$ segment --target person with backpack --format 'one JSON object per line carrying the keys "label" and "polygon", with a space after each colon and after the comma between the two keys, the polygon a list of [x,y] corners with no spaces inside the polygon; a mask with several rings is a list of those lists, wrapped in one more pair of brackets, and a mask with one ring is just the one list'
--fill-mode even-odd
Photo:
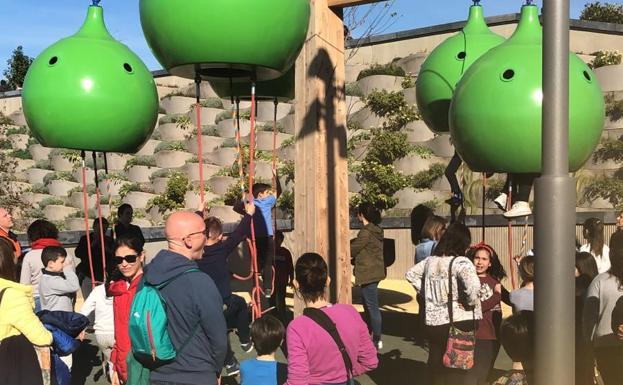
{"label": "person with backpack", "polygon": [[[168,247],[158,253],[145,269],[141,287],[137,293],[132,309],[132,320],[130,324],[130,333],[134,357],[145,366],[145,356],[138,351],[150,350],[152,361],[149,376],[150,384],[216,385],[225,360],[227,349],[227,329],[223,311],[223,301],[214,281],[206,274],[199,270],[196,261],[201,258],[206,242],[206,227],[201,217],[191,212],[175,212],[169,216],[165,224],[165,235]],[[154,295],[162,300],[149,304],[147,300]],[[144,338],[150,335],[156,337],[152,346],[148,346],[151,340]],[[153,309],[152,318],[144,318],[148,309]],[[141,319],[154,321],[153,325],[149,322],[140,322]]]}
{"label": "person with backpack", "polygon": [[115,342],[111,353],[112,375],[112,385],[125,384],[128,378],[127,363],[127,357],[130,352],[130,340],[128,328],[131,305],[143,272],[143,263],[145,255],[143,242],[137,237],[131,235],[118,238],[115,247],[115,256],[113,260],[117,268],[111,275],[107,284],[107,296],[113,297],[114,322],[114,332]]}
{"label": "person with backpack", "polygon": [[354,384],[354,377],[375,369],[378,364],[377,354],[366,325],[353,305],[328,303],[325,288],[330,284],[327,265],[322,257],[315,253],[305,253],[296,261],[294,286],[297,294],[303,299],[305,305],[303,315],[296,318],[289,324],[286,334],[288,357],[288,371],[286,385],[331,384]]}
{"label": "person with backpack", "polygon": [[375,346],[379,351],[383,345],[381,340],[382,328],[382,316],[379,308],[378,289],[379,282],[386,277],[386,271],[383,250],[383,240],[384,236],[383,229],[379,227],[381,220],[381,215],[378,209],[367,203],[363,203],[358,207],[357,218],[363,225],[356,238],[352,240],[350,246],[352,263],[354,267],[355,285],[360,286],[366,320],[369,320],[369,326]]}

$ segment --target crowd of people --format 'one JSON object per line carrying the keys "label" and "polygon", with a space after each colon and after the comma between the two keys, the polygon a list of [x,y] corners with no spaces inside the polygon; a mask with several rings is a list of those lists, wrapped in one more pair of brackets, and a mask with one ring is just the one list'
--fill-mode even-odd
{"label": "crowd of people", "polygon": [[[362,226],[350,245],[355,285],[360,287],[364,313],[362,317],[352,305],[330,303],[327,294],[331,279],[325,258],[317,253],[304,253],[293,263],[291,254],[283,245],[283,233],[272,230],[271,210],[276,198],[267,186],[261,186],[236,210],[244,215],[233,231],[225,237],[222,221],[203,212],[173,212],[165,223],[166,246],[146,264],[145,238],[140,228],[132,224],[133,207],[125,204],[118,208],[118,221],[111,232],[105,218],[94,220],[92,233],[80,239],[73,260],[61,243],[54,223],[41,219],[32,222],[27,231],[29,246],[22,248],[12,230],[13,220],[8,209],[0,208],[0,365],[9,385],[68,384],[73,352],[87,333],[92,333],[102,357],[102,369],[111,384],[220,384],[220,377],[239,375],[242,385],[353,385],[355,377],[377,368],[382,347],[383,324],[379,301],[379,284],[387,275],[380,211],[363,203],[355,213]],[[468,227],[428,213],[416,228],[414,263],[405,276],[415,289],[420,310],[417,322],[425,331],[419,342],[428,352],[429,379],[433,385],[529,384],[533,382],[534,356],[534,294],[535,254],[516,257],[522,287],[509,291],[503,285],[507,276],[497,253],[488,243],[473,243]],[[593,385],[598,374],[605,385],[623,384],[623,273],[623,212],[617,219],[618,228],[606,246],[602,221],[593,217],[584,222],[584,243],[576,246],[576,384]],[[264,227],[257,240],[262,295],[270,311],[254,320],[246,300],[233,293],[228,257],[259,225]],[[143,328],[136,303],[144,300],[147,290],[155,290],[165,312],[165,336],[157,333],[158,314],[156,307]],[[288,284],[304,304],[303,315],[291,320],[287,317],[285,299]],[[512,369],[499,378],[492,378],[494,365],[502,346],[513,362]],[[256,359],[237,361],[229,338],[233,331],[243,352],[257,351]],[[138,339],[145,331],[150,338],[147,354],[140,350]],[[173,348],[173,358],[159,359],[167,341]],[[512,315],[503,320],[502,302],[512,307]],[[287,358],[287,364],[276,360],[279,348]],[[53,315],[62,315],[62,322],[49,321]],[[75,301],[79,293],[85,299],[80,307]],[[45,351],[51,354],[52,363],[46,362]]]}

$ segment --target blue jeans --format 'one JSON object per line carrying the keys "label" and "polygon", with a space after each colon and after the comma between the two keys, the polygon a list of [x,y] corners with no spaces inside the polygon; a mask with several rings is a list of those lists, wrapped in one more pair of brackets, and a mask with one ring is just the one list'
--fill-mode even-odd
{"label": "blue jeans", "polygon": [[35,309],[35,313],[41,311],[41,304],[40,297],[34,297]]}
{"label": "blue jeans", "polygon": [[366,318],[369,318],[370,324],[369,326],[372,332],[374,342],[381,340],[382,328],[382,319],[379,307],[378,294],[378,282],[373,282],[365,285],[361,285],[361,292]]}

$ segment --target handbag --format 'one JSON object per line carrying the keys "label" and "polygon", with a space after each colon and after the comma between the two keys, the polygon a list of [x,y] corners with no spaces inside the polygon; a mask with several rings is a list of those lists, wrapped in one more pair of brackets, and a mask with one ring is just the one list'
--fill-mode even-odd
{"label": "handbag", "polygon": [[446,350],[443,356],[443,365],[448,368],[467,370],[472,368],[474,364],[475,336],[475,330],[469,331],[463,331],[453,325],[453,301],[452,278],[452,265],[456,257],[451,260],[449,267],[449,293],[448,308],[450,323]]}

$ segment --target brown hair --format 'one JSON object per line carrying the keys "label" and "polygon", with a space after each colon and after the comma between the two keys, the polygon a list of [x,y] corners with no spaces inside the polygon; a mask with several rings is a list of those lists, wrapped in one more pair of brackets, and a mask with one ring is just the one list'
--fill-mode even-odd
{"label": "brown hair", "polygon": [[590,250],[593,255],[598,256],[602,256],[604,243],[604,226],[602,221],[595,217],[586,219],[583,225],[583,232],[584,236],[590,244]]}
{"label": "brown hair", "polygon": [[421,233],[421,238],[426,238],[437,241],[441,238],[446,227],[447,223],[445,219],[437,215],[433,215],[428,217],[424,223]]}
{"label": "brown hair", "polygon": [[305,253],[297,259],[295,270],[295,276],[299,286],[298,291],[305,302],[310,303],[316,301],[324,296],[324,293],[327,282],[328,272],[328,268],[326,263],[322,257],[316,253]]}
{"label": "brown hair", "polygon": [[0,238],[0,278],[1,278],[16,282],[16,274],[15,255],[12,244],[4,238]]}
{"label": "brown hair", "polygon": [[534,256],[527,256],[522,258],[518,268],[521,279],[522,277],[523,284],[533,282],[534,278]]}
{"label": "brown hair", "polygon": [[223,226],[221,221],[218,217],[211,216],[204,220],[206,231],[206,236],[211,239],[220,236],[223,232]]}

